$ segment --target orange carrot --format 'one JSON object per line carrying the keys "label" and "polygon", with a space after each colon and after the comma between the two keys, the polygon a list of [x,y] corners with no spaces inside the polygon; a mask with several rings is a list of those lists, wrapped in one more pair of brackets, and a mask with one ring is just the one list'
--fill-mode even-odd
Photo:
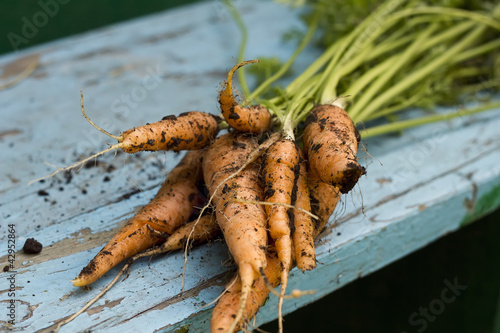
{"label": "orange carrot", "polygon": [[[213,311],[211,319],[211,333],[218,333],[227,332],[237,314],[240,300],[242,287],[240,278],[237,276],[229,283],[227,288],[219,300]],[[236,327],[236,330],[244,329],[245,323],[255,315],[260,307],[264,304],[270,291],[263,277],[259,277],[252,286],[251,291],[248,296],[244,312],[241,320]],[[280,282],[281,271],[281,264],[275,252],[269,252],[267,255],[267,265],[264,271],[265,275],[272,287],[278,286]]]}
{"label": "orange carrot", "polygon": [[135,215],[105,246],[96,256],[81,272],[76,279],[72,280],[74,286],[85,286],[95,281],[106,272],[123,260],[154,245],[171,234],[179,227],[187,221],[191,214],[195,211],[194,206],[201,203],[197,186],[197,180],[199,180],[202,151],[195,151],[187,154],[183,159],[170,173],[154,198]]}
{"label": "orange carrot", "polygon": [[154,249],[154,251],[151,255],[163,253],[175,250],[183,249],[187,241],[193,242],[193,245],[198,245],[214,239],[220,234],[220,229],[213,214],[203,215],[199,220],[196,219],[182,226],[172,233],[164,243],[158,247]]}
{"label": "orange carrot", "polygon": [[338,187],[341,193],[347,193],[354,187],[360,176],[366,173],[365,168],[359,165],[356,159],[356,155],[359,141],[359,134],[348,114],[342,109],[333,105],[320,105],[313,109],[307,119],[303,138],[304,148],[307,153],[310,168],[316,172],[322,181]]}
{"label": "orange carrot", "polygon": [[313,270],[316,266],[314,240],[313,236],[314,230],[314,225],[310,216],[303,211],[311,212],[311,207],[307,175],[307,164],[303,157],[303,153],[299,150],[301,159],[299,172],[296,178],[296,198],[292,205],[305,210],[293,209],[292,213],[294,225],[294,230],[292,236],[296,263],[297,267],[303,271],[308,270]]}
{"label": "orange carrot", "polygon": [[219,101],[222,113],[227,123],[233,128],[242,132],[248,132],[258,134],[267,131],[271,125],[271,115],[268,109],[260,105],[245,107],[238,104],[235,100],[232,88],[232,80],[234,72],[239,68],[247,64],[258,62],[260,60],[251,60],[239,63],[232,68],[228,74],[228,79],[224,83],[224,87],[219,96]]}
{"label": "orange carrot", "polygon": [[340,199],[341,194],[339,189],[335,186],[322,182],[319,177],[313,170],[309,170],[308,177],[308,185],[310,194],[311,212],[312,213],[320,218],[314,221],[314,227],[313,238],[316,238],[323,230],[336,207]]}
{"label": "orange carrot", "polygon": [[217,237],[220,232],[214,216],[211,214],[202,216],[199,220],[192,221],[183,226],[178,229],[160,246],[144,252],[138,253],[128,260],[112,281],[96,296],[78,311],[74,314],[58,323],[54,331],[56,332],[64,325],[72,321],[98,300],[115,284],[122,275],[129,271],[132,264],[138,259],[149,256],[156,255],[183,248],[186,240],[190,236],[190,240],[197,244],[203,243]]}
{"label": "orange carrot", "polygon": [[29,184],[53,176],[62,171],[66,171],[74,168],[110,151],[120,149],[127,153],[136,153],[142,151],[148,151],[169,150],[177,152],[183,150],[195,150],[203,148],[207,146],[216,138],[219,129],[218,124],[218,119],[214,116],[208,113],[193,111],[183,113],[177,116],[173,115],[167,116],[157,122],[130,129],[124,132],[119,136],[114,135],[100,128],[89,119],[85,113],[82,93],[81,98],[81,111],[90,124],[103,133],[117,140],[118,143],[93,155],[66,167],[59,168],[49,175],[30,181]]}
{"label": "orange carrot", "polygon": [[[286,138],[284,138],[271,145],[267,150],[263,160],[262,176],[264,185],[264,200],[268,203],[276,203],[285,205],[266,205],[265,207],[268,218],[268,228],[271,237],[274,241],[278,257],[281,263],[282,270],[281,277],[281,294],[284,295],[286,290],[289,272],[292,267],[292,249],[291,226],[294,227],[294,222],[289,219],[293,216],[293,209],[288,207],[295,202],[296,194],[295,180],[300,168],[298,148],[294,142]],[[281,326],[283,297],[279,299],[279,307],[280,331],[282,331]]]}
{"label": "orange carrot", "polygon": [[208,148],[203,161],[203,170],[205,183],[213,199],[214,208],[216,213],[217,221],[223,233],[227,245],[237,265],[242,284],[242,290],[239,310],[229,331],[233,331],[240,320],[244,310],[247,297],[252,285],[266,266],[266,251],[267,243],[266,216],[262,205],[247,202],[262,201],[262,190],[259,180],[259,163],[251,163],[236,177],[228,178],[244,164],[248,156],[258,148],[257,139],[247,134],[227,134],[220,137]]}
{"label": "orange carrot", "polygon": [[182,113],[178,116],[171,115],[165,117],[160,121],[128,130],[122,133],[117,146],[127,153],[135,153],[141,151],[171,150],[175,151],[200,149],[209,145],[215,138],[218,132],[218,126],[216,118],[212,115],[207,113],[195,111]]}

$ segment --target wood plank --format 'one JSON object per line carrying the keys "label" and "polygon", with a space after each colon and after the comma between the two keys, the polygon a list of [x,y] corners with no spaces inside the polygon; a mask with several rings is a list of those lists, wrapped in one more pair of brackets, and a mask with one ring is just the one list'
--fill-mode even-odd
{"label": "wood plank", "polygon": [[[26,238],[35,237],[45,248],[39,256],[16,253],[16,331],[46,331],[59,320],[72,314],[94,296],[111,280],[118,269],[113,270],[93,285],[91,290],[74,288],[70,282],[118,228],[152,197],[166,174],[182,155],[171,153],[144,153],[137,155],[109,154],[70,176],[59,175],[50,180],[27,187],[26,182],[53,171],[44,162],[63,166],[99,150],[114,142],[95,130],[79,114],[79,91],[84,90],[86,111],[94,122],[113,133],[188,110],[200,110],[218,114],[216,96],[219,83],[232,65],[238,48],[239,34],[229,15],[218,2],[208,2],[139,19],[0,57],[0,66],[7,79],[19,71],[19,59],[39,59],[40,63],[33,75],[14,87],[1,91],[0,150],[2,154],[0,185],[1,243],[6,245],[8,224],[15,224],[17,249],[21,248]],[[317,289],[317,294],[285,302],[285,314],[307,304],[424,246],[500,205],[500,161],[499,109],[483,114],[406,131],[404,135],[375,138],[365,142],[370,154],[361,157],[369,171],[353,192],[345,197],[334,218],[340,226],[327,229],[321,237],[317,251],[320,264],[316,270],[305,274],[293,269],[288,289]],[[191,332],[207,331],[212,307],[203,307],[219,296],[235,267],[224,265],[230,257],[223,242],[214,242],[190,252],[183,295],[181,289],[183,255],[178,253],[134,264],[129,280],[122,281],[85,313],[63,328],[61,332],[93,331],[102,332],[144,331],[169,332],[188,326]],[[279,36],[291,26],[300,24],[295,13],[272,2],[257,1],[250,3],[237,2],[246,22],[263,22],[251,26],[247,59],[272,54],[286,60],[295,45],[282,43]],[[277,318],[277,299],[272,297],[257,316],[257,325]],[[317,50],[311,49],[298,59],[297,71],[317,55]],[[2,279],[0,283],[0,303],[8,302],[9,281]],[[0,247],[1,265],[6,263],[7,246]]]}

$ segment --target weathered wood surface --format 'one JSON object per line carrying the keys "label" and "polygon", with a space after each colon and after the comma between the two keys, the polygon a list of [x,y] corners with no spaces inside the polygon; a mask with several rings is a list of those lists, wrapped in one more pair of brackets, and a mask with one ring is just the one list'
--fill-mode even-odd
{"label": "weathered wood surface", "polygon": [[[34,74],[15,86],[0,92],[0,137],[1,165],[0,190],[1,234],[0,265],[7,264],[7,224],[15,224],[16,245],[19,251],[27,238],[34,237],[44,245],[43,253],[33,256],[16,253],[15,272],[16,324],[11,328],[15,331],[46,331],[61,319],[71,315],[110,282],[117,270],[113,270],[87,290],[73,287],[70,282],[118,228],[154,195],[165,174],[181,157],[177,153],[143,153],[138,155],[108,154],[87,168],[27,187],[27,182],[54,170],[44,162],[65,166],[114,142],[91,127],[79,114],[79,91],[84,90],[87,114],[98,124],[113,133],[188,110],[199,110],[217,113],[216,96],[219,83],[235,61],[240,34],[220,2],[214,1],[155,15],[0,57],[1,80],[6,82],[30,62],[38,60],[39,64]],[[500,110],[493,110],[483,114],[407,131],[403,136],[378,138],[365,142],[371,155],[361,159],[369,171],[351,194],[345,196],[334,217],[340,225],[325,231],[317,245],[319,268],[306,274],[292,270],[289,289],[317,289],[317,294],[285,302],[286,314],[427,244],[500,205]],[[134,265],[129,279],[119,283],[83,315],[62,328],[60,332],[130,332],[172,332],[189,324],[189,332],[202,332],[208,329],[211,306],[203,307],[218,296],[235,269],[224,264],[229,259],[228,250],[221,241],[195,249],[190,253],[184,287],[185,292],[181,295],[183,256],[178,253],[148,261],[144,260]],[[244,3],[237,2],[247,22],[252,22],[247,59],[274,54],[284,60],[293,50],[293,45],[280,43],[281,34],[298,21],[296,14],[267,0]],[[0,320],[6,325],[10,272],[4,272],[0,281]],[[257,325],[277,318],[277,299],[272,297],[257,317]],[[299,61],[297,69],[316,56],[310,49]]]}

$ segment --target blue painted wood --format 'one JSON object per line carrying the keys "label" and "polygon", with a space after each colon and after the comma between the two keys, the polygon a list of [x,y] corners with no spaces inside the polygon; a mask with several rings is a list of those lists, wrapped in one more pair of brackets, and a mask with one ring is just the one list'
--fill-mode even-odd
{"label": "blue painted wood", "polygon": [[[20,58],[39,57],[40,64],[33,75],[12,88],[0,91],[0,150],[2,155],[0,184],[1,244],[6,244],[8,224],[15,224],[18,250],[27,238],[34,237],[44,244],[42,253],[35,256],[16,253],[16,323],[13,331],[42,331],[75,312],[109,283],[118,269],[113,269],[88,290],[73,287],[70,282],[118,228],[152,197],[165,175],[177,162],[181,155],[172,153],[110,154],[100,158],[95,166],[28,186],[27,181],[51,172],[53,168],[44,162],[63,167],[115,142],[95,130],[80,116],[79,91],[84,90],[87,114],[99,125],[113,133],[188,110],[199,110],[217,113],[216,93],[227,70],[234,64],[240,38],[234,23],[218,1],[213,1],[150,16],[0,57],[1,73],[14,72]],[[365,142],[370,154],[360,157],[369,170],[354,191],[345,197],[332,218],[340,226],[327,229],[318,240],[318,268],[311,272],[292,271],[288,289],[317,289],[317,294],[285,302],[285,314],[305,305],[422,247],[440,237],[459,228],[466,215],[476,215],[474,203],[500,187],[500,161],[499,109],[483,114],[409,130],[402,136],[374,138]],[[60,332],[122,332],[126,331],[171,332],[188,325],[190,332],[207,331],[212,306],[204,307],[221,293],[234,268],[222,265],[229,259],[228,250],[221,241],[195,249],[190,253],[183,295],[181,289],[183,255],[178,253],[135,264],[128,279],[118,284],[84,314],[62,328]],[[295,13],[270,1],[255,1],[250,3],[237,2],[246,22],[252,22],[247,59],[273,54],[284,60],[292,53],[295,45],[282,43],[279,36],[291,26],[300,24]],[[256,319],[257,325],[277,318],[277,299],[272,296]],[[297,72],[318,55],[318,51],[310,49],[298,60]],[[6,279],[0,279],[0,302],[7,305],[9,284]],[[2,266],[6,262],[7,247],[2,245],[0,252]]]}

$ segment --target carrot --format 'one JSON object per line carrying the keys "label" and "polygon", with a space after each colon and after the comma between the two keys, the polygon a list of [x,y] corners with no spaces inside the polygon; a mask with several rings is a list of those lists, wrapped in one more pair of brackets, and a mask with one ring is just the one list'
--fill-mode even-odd
{"label": "carrot", "polygon": [[[242,288],[241,281],[238,275],[228,284],[225,291],[219,300],[213,311],[211,319],[211,333],[227,332],[229,328],[233,323],[238,311]],[[264,279],[264,276],[260,276],[254,283],[246,301],[245,309],[240,322],[236,325],[236,330],[243,329],[245,323],[255,315],[260,307],[264,304],[270,291]],[[267,265],[264,270],[265,276],[272,287],[278,286],[280,282],[281,270],[280,262],[275,252],[269,252],[266,257],[267,261]]]}
{"label": "carrot", "polygon": [[[300,168],[298,148],[294,142],[287,138],[283,138],[272,145],[268,148],[263,159],[262,177],[264,185],[264,200],[268,203],[278,203],[283,205],[266,205],[265,207],[268,218],[268,227],[270,236],[274,241],[279,260],[280,260],[282,269],[281,278],[281,295],[284,295],[286,290],[289,272],[293,264],[292,257],[292,240],[291,236],[292,232],[291,228],[294,224],[289,217],[293,217],[293,210],[284,205],[290,205],[295,202],[296,194],[296,185],[295,180]],[[282,318],[282,310],[283,298],[279,299],[279,317]],[[281,319],[280,321],[280,332],[282,330]]]}
{"label": "carrot", "polygon": [[[244,330],[247,322],[256,314],[260,307],[264,305],[270,292],[276,293],[272,289],[280,284],[282,271],[280,262],[274,248],[271,245],[266,256],[267,265],[262,274],[254,283],[248,296],[243,314],[241,319],[236,326],[236,330]],[[234,323],[234,319],[237,314],[242,289],[240,275],[236,275],[227,285],[225,290],[218,300],[218,302],[213,311],[210,324],[212,333],[227,332],[229,327]],[[287,295],[286,298],[296,298],[305,295],[315,294],[314,290],[301,291],[296,289],[292,291],[291,295]]]}
{"label": "carrot", "polygon": [[[311,216],[300,210],[296,209],[292,211],[294,230],[292,236],[295,258],[297,267],[303,271],[308,270],[313,270],[316,266],[314,240],[313,236],[314,230],[314,225],[312,221]],[[299,172],[296,178],[296,197],[295,202],[292,202],[292,205],[311,213],[311,206],[307,175],[307,164],[303,157],[303,153],[299,150],[301,159]]]}
{"label": "carrot", "polygon": [[169,150],[177,152],[184,150],[195,150],[203,148],[209,145],[216,137],[219,129],[217,118],[209,113],[194,111],[182,113],[178,116],[172,115],[166,116],[161,120],[157,122],[130,129],[125,131],[119,136],[111,134],[94,124],[86,115],[83,104],[83,94],[81,94],[81,111],[84,116],[96,129],[113,138],[117,139],[118,143],[108,148],[67,167],[59,168],[50,175],[31,181],[30,184],[37,181],[53,176],[62,171],[67,171],[85,163],[107,152],[119,149],[127,153],[136,153],[142,151],[148,151]]}
{"label": "carrot", "polygon": [[202,216],[198,222],[196,220],[188,223],[178,229],[160,246],[144,252],[139,253],[129,259],[111,282],[96,296],[77,312],[71,316],[59,322],[53,332],[57,332],[64,325],[72,321],[78,316],[85,311],[105,294],[118,280],[121,276],[130,270],[132,264],[138,259],[149,256],[156,255],[180,249],[184,246],[184,244],[190,234],[190,240],[197,244],[200,244],[216,238],[219,235],[220,231],[213,215],[210,214]]}
{"label": "carrot", "polygon": [[[320,219],[313,223],[309,216],[298,209],[293,209],[293,217],[295,229],[293,233],[293,242],[297,266],[302,269],[299,264],[307,269],[315,268],[314,239],[325,226],[340,197],[340,192],[336,187],[321,181],[315,173],[307,173],[305,160],[299,162],[300,168],[295,181],[295,193],[296,199],[292,198],[291,203],[298,208],[309,210],[314,214],[319,215]],[[266,277],[271,286],[275,287],[281,283],[283,275],[283,269],[282,262],[274,251],[268,249],[267,264],[263,276],[257,279],[254,283],[247,299],[243,315],[236,329],[243,329],[246,321],[253,317],[265,301],[270,291],[264,280]],[[211,332],[226,332],[234,320],[238,311],[239,302],[241,298],[241,281],[238,276],[228,284],[227,289],[221,297],[213,311],[211,321]],[[284,178],[284,173],[279,173],[280,178]],[[312,197],[310,203],[308,196]],[[304,251],[307,255],[301,255]],[[274,144],[269,150],[273,149]],[[269,194],[266,190],[265,194]]]}
{"label": "carrot", "polygon": [[179,227],[186,222],[194,210],[193,206],[200,203],[197,185],[197,181],[200,175],[200,168],[202,151],[195,151],[187,154],[183,159],[170,173],[154,198],[135,215],[104,247],[96,256],[81,272],[76,279],[72,280],[74,286],[85,286],[95,281],[106,272],[123,260],[154,245],[171,234]]}
{"label": "carrot", "polygon": [[305,125],[303,140],[304,148],[307,153],[310,168],[316,173],[322,181],[338,187],[341,193],[347,193],[354,187],[360,176],[366,173],[365,168],[359,165],[356,159],[356,155],[359,141],[359,134],[349,116],[344,110],[337,106],[331,105],[321,105],[314,108],[309,115]]}
{"label": "carrot", "polygon": [[167,116],[160,121],[128,130],[122,133],[118,146],[126,153],[135,153],[141,151],[171,150],[175,151],[188,150],[194,150],[203,148],[210,144],[216,136],[218,131],[217,119],[212,114],[195,111],[182,113],[177,116],[173,115]]}
{"label": "carrot", "polygon": [[311,212],[312,213],[320,218],[314,221],[314,227],[313,238],[316,238],[323,230],[336,207],[340,199],[341,194],[339,188],[323,182],[315,172],[309,169],[308,178],[308,185],[310,194]]}
{"label": "carrot", "polygon": [[163,244],[156,248],[147,255],[154,255],[164,253],[170,251],[181,249],[184,247],[188,239],[194,245],[198,245],[214,239],[220,234],[220,229],[213,214],[209,214],[201,217],[198,222],[196,219],[180,227],[170,235],[166,241]]}
{"label": "carrot", "polygon": [[228,331],[233,332],[243,313],[248,295],[255,280],[259,277],[261,272],[266,266],[266,249],[267,245],[266,216],[262,205],[238,201],[234,199],[240,199],[244,201],[262,201],[262,190],[259,180],[259,163],[251,163],[239,174],[229,179],[229,177],[244,164],[247,158],[253,151],[258,150],[257,139],[247,134],[230,133],[219,137],[207,150],[203,160],[203,170],[205,183],[212,197],[218,223],[223,233],[227,245],[237,265],[242,284],[242,290],[239,311]]}
{"label": "carrot", "polygon": [[258,62],[260,60],[251,60],[242,62],[236,65],[229,71],[227,81],[224,82],[224,87],[219,96],[219,101],[222,113],[227,123],[233,128],[242,132],[248,132],[258,134],[267,131],[271,125],[271,115],[268,109],[259,105],[244,107],[238,104],[235,100],[232,89],[232,80],[234,72],[239,68],[247,64]]}

